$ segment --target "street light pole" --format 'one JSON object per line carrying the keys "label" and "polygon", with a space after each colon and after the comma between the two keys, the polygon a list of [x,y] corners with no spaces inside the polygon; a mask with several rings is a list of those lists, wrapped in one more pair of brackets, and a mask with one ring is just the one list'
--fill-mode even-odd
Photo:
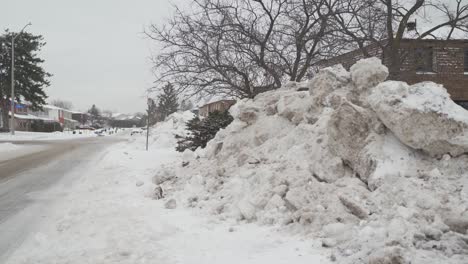
{"label": "street light pole", "polygon": [[26,27],[31,25],[31,23],[26,24],[20,32],[20,33],[15,36],[12,36],[11,49],[12,49],[11,66],[11,112],[10,127],[11,135],[15,135],[15,83],[14,73],[15,69],[15,58],[14,54],[15,44],[15,39],[22,34]]}
{"label": "street light pole", "polygon": [[147,112],[147,126],[146,133],[147,131],[146,136],[146,151],[148,151],[149,134],[150,124],[150,107],[152,100],[152,99],[148,97],[147,102],[148,107]]}

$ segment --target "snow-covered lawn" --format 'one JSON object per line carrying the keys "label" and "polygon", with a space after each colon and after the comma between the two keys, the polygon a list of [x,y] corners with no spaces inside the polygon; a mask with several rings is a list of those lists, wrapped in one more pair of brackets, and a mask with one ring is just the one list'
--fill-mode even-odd
{"label": "snow-covered lawn", "polygon": [[126,136],[128,141],[116,144],[104,151],[95,166],[82,175],[72,175],[76,178],[71,185],[69,180],[65,180],[41,195],[48,197],[63,197],[50,206],[49,212],[43,212],[43,216],[38,218],[38,227],[10,257],[6,263],[13,264],[30,263],[148,263],[169,264],[173,263],[194,264],[221,263],[225,264],[266,263],[272,264],[307,263],[327,263],[329,254],[314,240],[307,240],[302,236],[294,236],[272,227],[263,227],[252,224],[240,224],[232,219],[222,220],[206,215],[200,210],[186,208],[178,204],[176,209],[165,209],[165,200],[156,200],[152,198],[155,186],[151,178],[159,172],[166,163],[180,162],[182,156],[174,151],[174,141],[170,124],[166,124],[151,137],[150,152],[145,152],[145,139],[144,135]]}

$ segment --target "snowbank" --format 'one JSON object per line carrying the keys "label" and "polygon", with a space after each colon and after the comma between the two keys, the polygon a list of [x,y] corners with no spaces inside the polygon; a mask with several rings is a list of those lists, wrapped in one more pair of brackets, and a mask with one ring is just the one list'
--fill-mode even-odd
{"label": "snowbank", "polygon": [[407,145],[417,149],[421,149],[434,156],[441,156],[447,153],[456,156],[468,152],[468,138],[466,132],[468,128],[468,118],[467,111],[452,101],[448,93],[441,86],[431,82],[420,83],[415,85],[410,86],[405,83],[397,82],[386,82],[376,87],[369,99],[373,109],[383,123],[402,141]]}
{"label": "snowbank", "polygon": [[177,141],[174,135],[184,136],[186,133],[186,123],[195,117],[193,113],[189,111],[183,112],[177,112],[167,117],[165,121],[157,123],[156,125],[150,128],[150,133],[151,135],[150,140],[150,144],[160,147],[168,148],[175,148]]}
{"label": "snowbank", "polygon": [[[205,149],[184,153],[182,164],[175,164],[171,172],[176,180],[163,183],[167,195],[176,199],[178,205],[202,208],[222,218],[234,218],[241,221],[281,225],[314,238],[321,237],[323,246],[334,248],[333,257],[340,263],[465,263],[468,256],[468,174],[468,157],[460,154],[465,152],[466,130],[465,121],[467,112],[453,104],[443,87],[429,83],[412,86],[393,82],[383,82],[389,72],[376,58],[358,62],[349,73],[340,66],[324,69],[312,81],[258,95],[255,99],[239,101],[231,110],[234,120],[232,124],[218,133]],[[310,92],[301,92],[289,87],[301,87],[310,86]],[[449,154],[457,154],[453,159]]]}
{"label": "snowbank", "polygon": [[[165,200],[155,200],[148,196],[153,189],[152,178],[166,172],[165,164],[180,163],[182,154],[175,152],[175,145],[169,144],[174,137],[174,133],[184,133],[185,122],[194,116],[190,113],[177,113],[151,128],[151,143],[149,151],[145,150],[146,135],[121,136],[127,140],[102,149],[102,152],[84,158],[80,165],[67,172],[63,180],[49,190],[28,193],[28,199],[40,201],[40,205],[24,208],[18,216],[7,220],[0,228],[0,233],[9,235],[16,230],[24,230],[24,234],[19,232],[21,245],[4,260],[0,255],[0,263],[11,264],[43,264],[58,263],[78,264],[87,263],[112,264],[118,263],[141,264],[155,263],[168,264],[240,264],[261,264],[265,263],[278,264],[328,264],[326,250],[320,249],[317,241],[303,239],[299,236],[280,232],[273,227],[239,224],[232,221],[219,221],[197,211],[183,208],[177,204],[176,208],[169,210],[164,208]],[[33,232],[22,240],[29,232],[29,226],[22,225],[25,218],[34,220]]]}

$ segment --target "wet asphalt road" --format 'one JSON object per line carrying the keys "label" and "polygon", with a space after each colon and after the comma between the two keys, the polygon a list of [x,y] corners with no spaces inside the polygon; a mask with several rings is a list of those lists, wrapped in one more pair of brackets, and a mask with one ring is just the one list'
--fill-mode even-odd
{"label": "wet asphalt road", "polygon": [[52,201],[61,197],[45,197],[40,193],[60,181],[73,182],[72,177],[80,176],[80,171],[85,172],[87,167],[99,162],[99,154],[109,146],[122,140],[110,137],[97,137],[84,139],[53,141],[13,142],[11,143],[28,145],[37,144],[44,146],[37,152],[27,154],[7,160],[0,161],[0,261],[15,249],[34,228],[37,219],[46,214],[47,209]]}

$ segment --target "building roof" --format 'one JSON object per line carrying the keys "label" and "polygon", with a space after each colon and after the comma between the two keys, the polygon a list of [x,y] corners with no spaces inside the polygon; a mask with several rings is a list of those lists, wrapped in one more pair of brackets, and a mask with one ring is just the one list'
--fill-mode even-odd
{"label": "building roof", "polygon": [[197,102],[196,105],[198,107],[203,107],[203,106],[217,102],[226,100],[231,101],[235,101],[236,99],[220,95],[210,95],[205,97],[204,97]]}
{"label": "building roof", "polygon": [[[34,115],[28,114],[16,114],[15,112],[15,118],[25,120],[35,120],[50,121],[55,122],[55,120],[49,118],[39,117]],[[11,111],[9,114],[11,115]]]}
{"label": "building roof", "polygon": [[50,105],[43,105],[42,107],[47,109],[60,110],[66,110],[64,109],[56,106]]}
{"label": "building roof", "polygon": [[220,99],[222,100],[218,100],[207,103],[201,106],[200,107],[200,108],[210,105],[220,102],[231,102],[235,103],[236,101],[237,100],[229,99]]}

